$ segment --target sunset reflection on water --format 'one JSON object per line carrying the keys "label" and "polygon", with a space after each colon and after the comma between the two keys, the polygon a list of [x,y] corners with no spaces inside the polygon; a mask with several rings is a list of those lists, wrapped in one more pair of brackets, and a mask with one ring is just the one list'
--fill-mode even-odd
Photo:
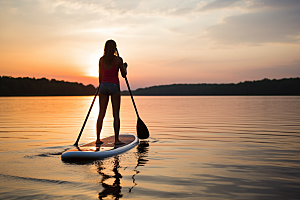
{"label": "sunset reflection on water", "polygon": [[[292,97],[218,96],[188,97],[135,97],[140,116],[150,130],[150,138],[128,152],[108,159],[85,163],[70,163],[62,162],[60,156],[67,149],[71,149],[78,135],[92,100],[92,96],[87,97],[0,97],[0,170],[0,199],[34,198],[39,199],[55,198],[100,199],[219,199],[295,199],[299,196],[300,182],[300,146],[300,98],[296,96]],[[121,103],[121,132],[135,133],[136,117],[130,97],[124,96]],[[95,139],[95,126],[99,108],[96,102],[79,143],[86,143]],[[105,119],[101,137],[113,135],[111,105],[109,104]]]}

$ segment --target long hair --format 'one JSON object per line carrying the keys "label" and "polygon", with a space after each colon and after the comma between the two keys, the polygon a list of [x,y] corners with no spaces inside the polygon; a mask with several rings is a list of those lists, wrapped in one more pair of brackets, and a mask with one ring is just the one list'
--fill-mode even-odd
{"label": "long hair", "polygon": [[108,65],[111,63],[112,63],[114,55],[115,55],[116,51],[116,42],[113,40],[109,40],[105,42],[104,52],[103,56],[105,64]]}

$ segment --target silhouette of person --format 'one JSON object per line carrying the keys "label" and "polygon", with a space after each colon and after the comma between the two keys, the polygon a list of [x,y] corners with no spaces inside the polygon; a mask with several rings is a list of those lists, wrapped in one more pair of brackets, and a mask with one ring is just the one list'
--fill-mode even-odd
{"label": "silhouette of person", "polygon": [[[122,176],[119,170],[121,168],[120,163],[120,157],[115,155],[114,159],[112,173],[113,171],[113,175],[109,175],[102,160],[96,162],[95,164],[97,167],[97,171],[102,177],[100,182],[103,188],[103,190],[99,193],[98,198],[101,200],[109,196],[112,196],[115,200],[119,199],[123,197],[123,194],[121,194],[121,188],[122,190],[121,182]],[[132,190],[137,184],[135,178],[135,177],[139,172],[136,167],[143,166],[149,161],[145,158],[147,158],[149,143],[146,141],[141,141],[136,148],[137,152],[135,153],[137,161],[137,164],[134,169],[135,173],[132,177],[134,185],[130,188],[129,189],[129,193],[133,191]],[[114,181],[111,185],[111,181],[107,181],[110,179],[114,179]]]}
{"label": "silhouette of person", "polygon": [[113,40],[108,40],[105,44],[104,51],[104,55],[100,58],[99,63],[99,81],[100,85],[99,92],[99,99],[100,107],[99,114],[96,127],[97,131],[96,133],[97,137],[96,144],[101,144],[100,135],[102,129],[103,121],[106,111],[109,99],[109,95],[111,98],[113,113],[114,122],[113,122],[115,137],[115,145],[124,144],[123,142],[119,140],[120,120],[119,116],[121,95],[120,94],[120,87],[118,75],[119,70],[120,70],[122,77],[125,78],[127,74],[127,63],[123,63],[122,58],[116,56],[117,48],[116,42]]}
{"label": "silhouette of person", "polygon": [[[106,197],[110,195],[112,195],[116,200],[121,198],[123,196],[121,193],[121,189],[120,180],[122,177],[122,175],[118,171],[120,167],[119,160],[119,156],[115,156],[114,159],[114,166],[112,171],[114,172],[114,175],[108,175],[104,173],[105,168],[103,166],[102,161],[101,161],[97,163],[98,173],[102,175],[101,183],[103,188],[104,188],[101,193],[100,191],[98,198],[101,200]],[[113,178],[115,179],[112,185],[105,183],[106,181],[107,180],[111,178]]]}

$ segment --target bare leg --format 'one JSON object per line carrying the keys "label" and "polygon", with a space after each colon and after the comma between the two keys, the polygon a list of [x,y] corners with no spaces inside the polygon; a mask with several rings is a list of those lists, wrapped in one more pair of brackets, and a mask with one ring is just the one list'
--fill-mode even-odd
{"label": "bare leg", "polygon": [[115,140],[115,144],[125,144],[119,140],[120,121],[119,113],[120,109],[120,92],[118,92],[118,93],[111,96],[112,105],[113,111],[114,124]]}
{"label": "bare leg", "polygon": [[109,100],[109,95],[105,95],[101,94],[99,96],[99,100],[100,106],[99,115],[98,117],[96,129],[97,133],[96,132],[97,138],[96,143],[103,143],[100,140],[100,133],[102,129],[103,120],[105,116],[106,111],[108,102]]}

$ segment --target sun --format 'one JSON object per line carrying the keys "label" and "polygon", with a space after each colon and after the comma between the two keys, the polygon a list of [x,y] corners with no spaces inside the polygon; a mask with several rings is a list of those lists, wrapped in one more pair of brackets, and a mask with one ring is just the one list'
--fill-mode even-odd
{"label": "sun", "polygon": [[99,70],[98,66],[99,58],[99,54],[93,53],[95,54],[91,54],[87,60],[86,65],[86,75],[89,76],[94,77],[98,77],[99,75]]}

